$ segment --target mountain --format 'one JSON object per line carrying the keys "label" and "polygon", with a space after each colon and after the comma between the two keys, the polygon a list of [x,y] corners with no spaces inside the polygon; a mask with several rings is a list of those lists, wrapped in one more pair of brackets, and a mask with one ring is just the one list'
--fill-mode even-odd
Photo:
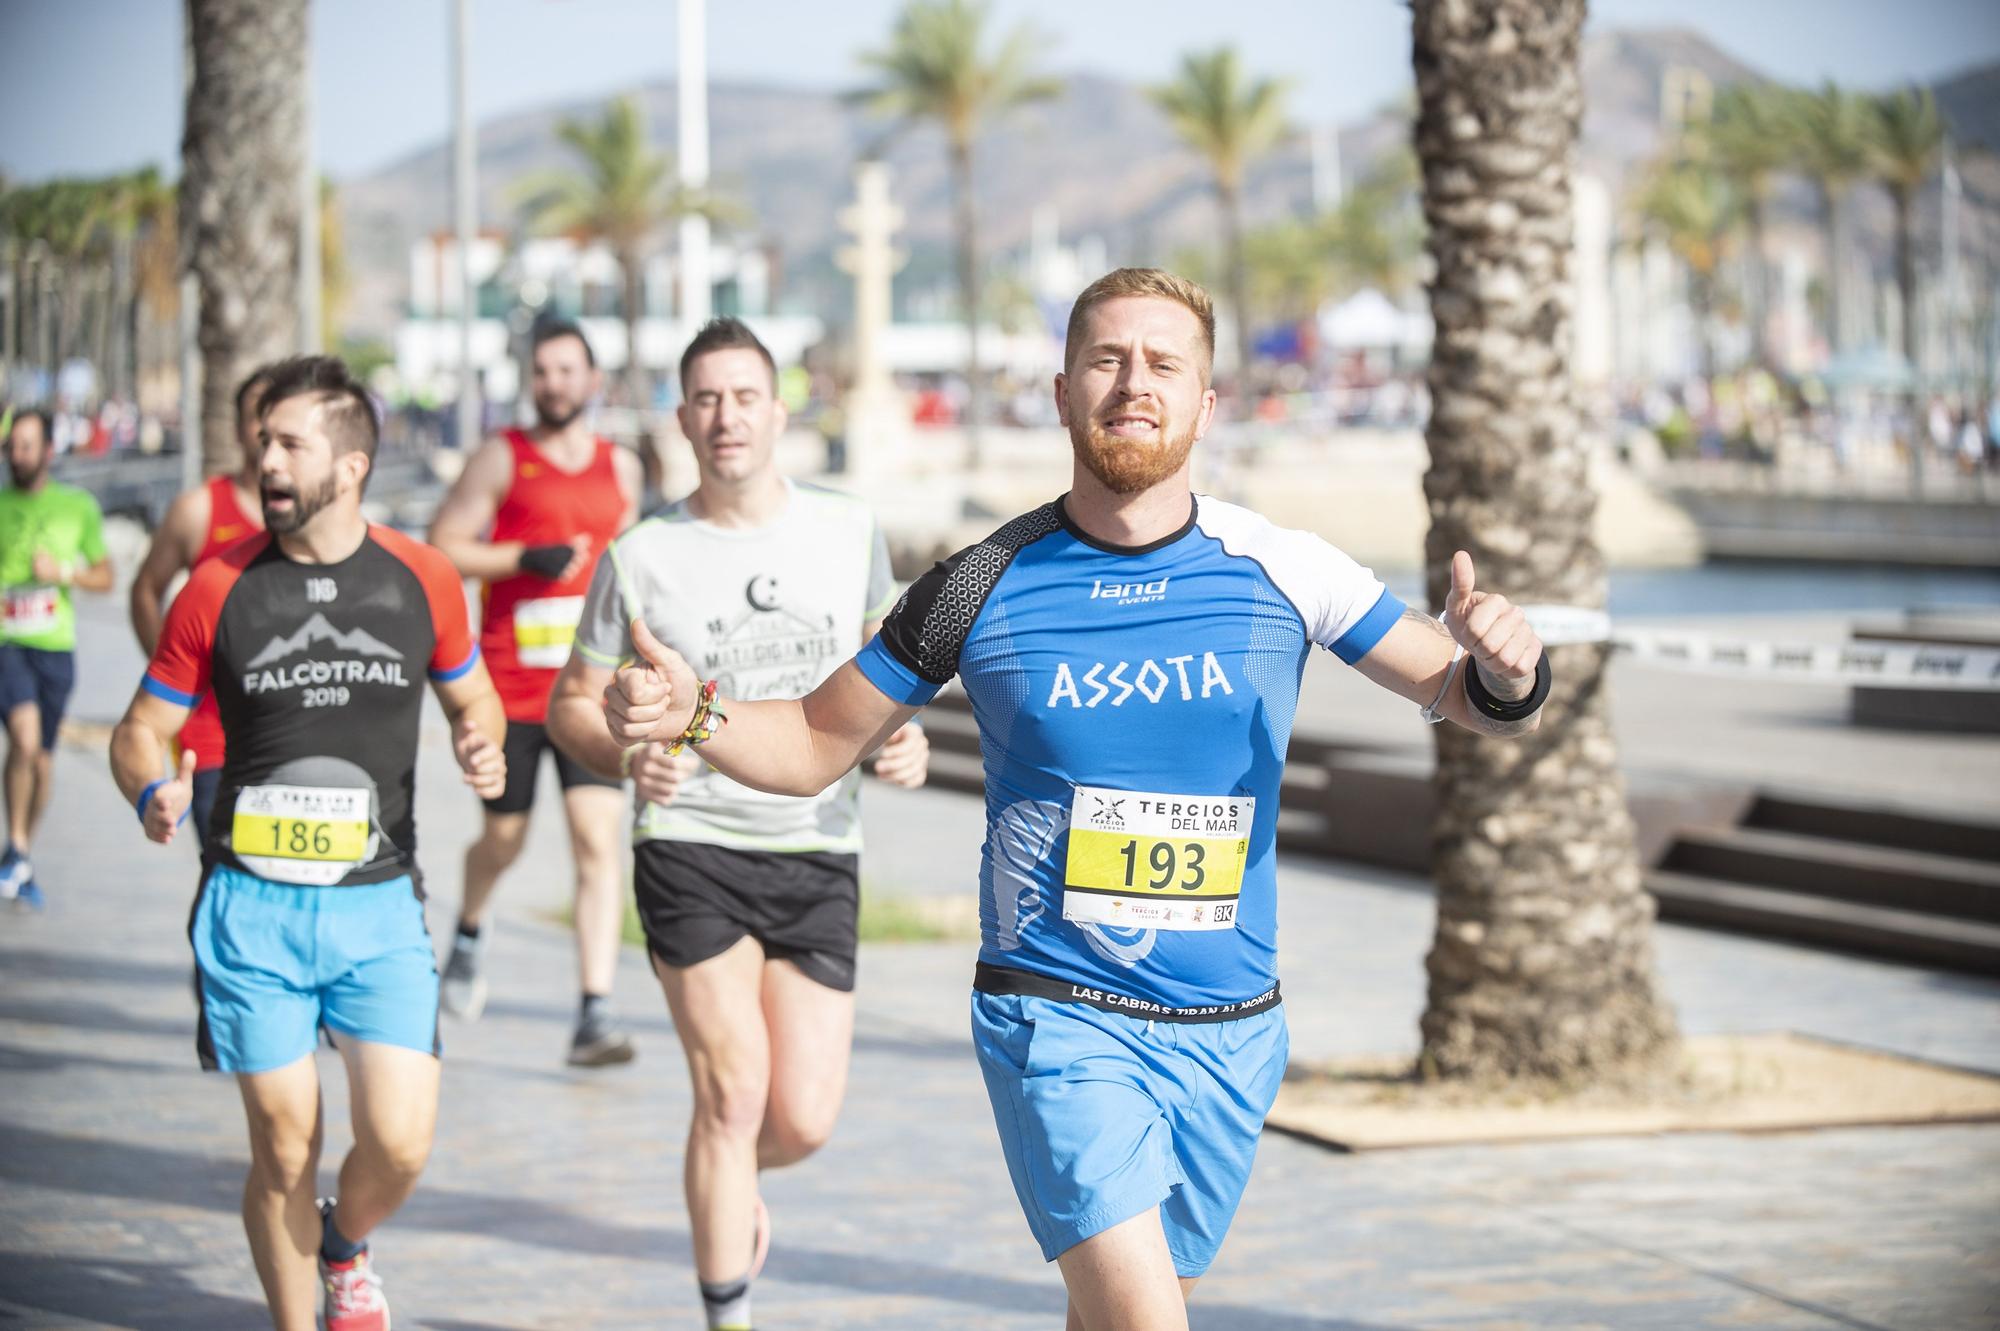
{"label": "mountain", "polygon": [[[1167,260],[1177,252],[1214,245],[1217,218],[1205,167],[1175,136],[1138,86],[1087,72],[1069,76],[1061,98],[1017,112],[975,147],[982,244],[990,252],[1024,244],[1037,207],[1054,208],[1064,237],[1101,236],[1112,261]],[[711,153],[718,187],[748,205],[759,236],[781,255],[786,293],[829,313],[846,308],[848,284],[832,267],[831,253],[844,239],[834,219],[852,197],[851,170],[858,156],[883,141],[885,126],[834,94],[743,83],[717,83],[710,88]],[[1586,38],[1582,55],[1587,104],[1579,160],[1616,186],[1658,147],[1662,84],[1670,67],[1697,69],[1717,86],[1760,75],[1689,29],[1605,31]],[[407,298],[410,243],[450,227],[450,151],[448,142],[341,185],[339,197],[354,284],[346,320],[352,330],[386,337]],[[596,116],[602,102],[579,102],[516,113],[485,122],[478,135],[480,214],[490,226],[519,229],[516,189],[528,173],[569,165],[553,131],[562,118]],[[885,147],[895,193],[908,218],[900,242],[911,251],[910,273],[942,276],[947,270],[951,213],[947,164],[937,130],[921,129],[895,136]],[[1309,145],[1299,136],[1261,163],[1247,182],[1245,204],[1253,223],[1308,209],[1312,193]],[[1407,144],[1407,106],[1396,104],[1340,129],[1341,158],[1351,181],[1381,155]],[[669,80],[637,90],[653,144],[675,143],[676,90]]]}
{"label": "mountain", "polygon": [[315,612],[295,633],[275,638],[247,664],[246,669],[259,669],[321,643],[330,643],[344,652],[402,660],[403,654],[360,628],[345,633],[334,628],[322,613]]}
{"label": "mountain", "polygon": [[2000,152],[2000,62],[1967,71],[1935,85],[1934,93],[1955,139],[1961,143],[1977,143],[1990,152]]}

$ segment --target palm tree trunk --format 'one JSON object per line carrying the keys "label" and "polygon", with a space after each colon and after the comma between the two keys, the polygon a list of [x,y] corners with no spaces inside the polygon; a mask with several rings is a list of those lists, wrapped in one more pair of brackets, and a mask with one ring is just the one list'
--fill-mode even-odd
{"label": "palm tree trunk", "polygon": [[1768,372],[1775,372],[1776,358],[1772,350],[1768,329],[1770,303],[1768,266],[1765,256],[1765,212],[1767,201],[1760,188],[1751,192],[1747,217],[1749,237],[1749,252],[1747,256],[1746,297],[1752,335],[1751,352],[1757,365]]}
{"label": "palm tree trunk", "polygon": [[1894,211],[1896,280],[1901,311],[1901,349],[1911,374],[1905,417],[1909,440],[1912,485],[1921,485],[1928,439],[1921,411],[1921,376],[1918,372],[1918,311],[1912,233],[1913,192],[1911,187],[1895,183],[1890,190]]}
{"label": "palm tree trunk", "polygon": [[36,353],[44,370],[52,380],[60,364],[60,339],[61,335],[60,304],[61,299],[60,266],[51,255],[45,254],[37,266],[37,326]]}
{"label": "palm tree trunk", "polygon": [[31,256],[32,286],[33,291],[32,318],[28,331],[26,357],[30,364],[46,371],[52,368],[53,349],[51,341],[49,260],[45,252]]}
{"label": "palm tree trunk", "polygon": [[22,245],[18,239],[9,238],[5,241],[9,274],[9,298],[4,323],[0,323],[0,387],[11,391],[18,353],[21,330],[25,289],[25,266],[22,260]]}
{"label": "palm tree trunk", "polygon": [[[1454,550],[1471,552],[1481,584],[1521,601],[1600,607],[1605,603],[1605,566],[1590,529],[1594,506],[1566,361],[1572,295],[1567,276],[1572,231],[1570,164],[1582,103],[1577,51],[1586,0],[1414,0],[1412,33],[1419,106],[1415,129],[1435,276],[1430,292],[1436,331],[1430,372],[1428,586],[1432,605],[1443,605]],[[1589,1077],[1657,1059],[1674,1041],[1674,1023],[1656,988],[1651,941],[1654,902],[1645,892],[1604,696],[1607,648],[1579,644],[1548,649],[1557,682],[1538,734],[1514,742],[1485,738],[1449,725],[1438,727],[1432,867],[1440,895],[1419,1064],[1427,1073],[1460,1078]]]}
{"label": "palm tree trunk", "polygon": [[1238,366],[1236,373],[1240,391],[1247,391],[1252,361],[1253,340],[1248,292],[1249,286],[1244,241],[1241,192],[1237,182],[1218,176],[1217,191],[1222,221],[1227,283],[1236,332]]}
{"label": "palm tree trunk", "polygon": [[976,472],[981,464],[981,399],[979,341],[980,317],[976,207],[973,189],[971,142],[954,139],[950,150],[954,191],[957,274],[960,304],[967,331],[966,395],[963,423],[967,445],[966,466]]}
{"label": "palm tree trunk", "polygon": [[1712,389],[1715,377],[1716,361],[1713,333],[1713,305],[1714,273],[1690,267],[1689,274],[1689,297],[1691,312],[1695,325],[1698,356],[1698,370],[1705,389]]}
{"label": "palm tree trunk", "polygon": [[138,393],[140,358],[140,339],[142,324],[141,303],[137,282],[135,238],[126,238],[120,271],[121,354],[118,367],[125,398],[136,403]]}
{"label": "palm tree trunk", "polygon": [[194,69],[186,102],[179,226],[200,293],[199,345],[202,357],[202,433],[205,471],[211,475],[233,472],[242,464],[234,424],[234,389],[256,367],[296,349],[299,211],[307,20],[307,0],[186,0]]}
{"label": "palm tree trunk", "polygon": [[639,338],[640,325],[644,315],[644,284],[643,257],[636,248],[621,247],[616,254],[622,276],[622,301],[627,347],[627,359],[624,375],[628,405],[636,412],[644,412],[651,400],[647,390],[647,374],[640,357]]}
{"label": "palm tree trunk", "polygon": [[1827,346],[1835,353],[1846,349],[1845,321],[1846,305],[1846,223],[1846,186],[1836,183],[1823,185],[1828,263],[1826,287],[1828,327]]}
{"label": "palm tree trunk", "polygon": [[78,327],[82,319],[81,282],[77,263],[71,260],[63,260],[54,265],[59,284],[55,350],[51,369],[58,371],[74,356]]}
{"label": "palm tree trunk", "polygon": [[119,385],[118,322],[117,317],[119,286],[116,273],[110,265],[99,265],[94,272],[92,285],[94,292],[93,359],[98,371],[98,387],[101,400],[116,396]]}

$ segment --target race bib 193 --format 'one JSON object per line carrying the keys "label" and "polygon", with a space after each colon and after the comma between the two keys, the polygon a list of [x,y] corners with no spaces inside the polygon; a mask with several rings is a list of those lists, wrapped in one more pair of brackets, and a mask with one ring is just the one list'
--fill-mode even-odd
{"label": "race bib 193", "polygon": [[1234,927],[1256,804],[1253,797],[1147,793],[1078,785],[1073,796],[1062,913],[1070,921],[1173,930],[1214,930]]}
{"label": "race bib 193", "polygon": [[517,603],[513,610],[514,634],[517,657],[522,666],[558,669],[567,663],[585,602],[583,595],[528,600]]}
{"label": "race bib 193", "polygon": [[57,588],[48,586],[26,586],[9,589],[5,594],[4,609],[6,629],[13,636],[27,636],[50,632],[56,627],[59,609],[59,593]]}
{"label": "race bib 193", "polygon": [[275,881],[318,886],[333,885],[370,858],[370,793],[367,789],[269,785],[244,787],[237,795],[231,830],[231,849],[251,872]]}

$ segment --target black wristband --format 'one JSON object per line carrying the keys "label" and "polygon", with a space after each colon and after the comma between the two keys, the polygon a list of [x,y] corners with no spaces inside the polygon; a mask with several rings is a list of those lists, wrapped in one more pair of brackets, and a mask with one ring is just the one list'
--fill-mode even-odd
{"label": "black wristband", "polygon": [[1507,722],[1523,720],[1533,715],[1546,701],[1552,686],[1552,672],[1546,650],[1537,661],[1534,684],[1528,695],[1516,701],[1501,700],[1492,695],[1484,684],[1476,664],[1465,676],[1465,691],[1467,699],[1476,713],[1492,720]]}
{"label": "black wristband", "polygon": [[573,546],[566,544],[549,544],[526,547],[522,552],[518,562],[520,570],[548,580],[557,580],[568,565],[575,552]]}

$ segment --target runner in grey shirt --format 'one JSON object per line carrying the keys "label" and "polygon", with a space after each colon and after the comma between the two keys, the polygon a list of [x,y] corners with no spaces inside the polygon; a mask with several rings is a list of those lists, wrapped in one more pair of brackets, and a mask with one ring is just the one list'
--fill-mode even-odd
{"label": "runner in grey shirt", "polygon": [[[727,696],[753,699],[802,697],[850,656],[897,599],[883,536],[866,504],[845,494],[791,482],[776,477],[781,516],[767,525],[743,528],[698,516],[699,491],[638,523],[610,546],[588,594],[574,649],[586,662],[612,672],[633,655],[629,623],[640,616],[662,641],[676,643],[704,678],[717,678]],[[642,805],[635,839],[686,842],[779,853],[860,851],[856,772],[816,797],[769,795],[742,785],[696,761],[671,802]]]}
{"label": "runner in grey shirt", "polygon": [[[757,1192],[757,1170],[796,1163],[827,1140],[844,1094],[852,1032],[858,897],[858,780],[851,775],[815,797],[774,796],[749,789],[708,768],[689,750],[673,756],[659,743],[622,750],[607,735],[601,699],[617,668],[634,657],[630,626],[637,617],[734,698],[798,698],[813,690],[871,636],[895,599],[883,536],[867,506],[850,496],[790,482],[775,467],[775,445],[786,424],[771,357],[746,326],[720,318],[703,328],[683,355],[680,421],[701,472],[696,491],[621,535],[598,564],[570,659],[553,689],[549,733],[570,756],[607,775],[630,772],[640,800],[635,829],[635,892],[651,955],[688,1059],[695,1100],[683,1174],[699,1279],[710,1327],[749,1327],[749,1288],[767,1251],[770,1225]],[[922,784],[929,748],[913,724],[893,735],[876,756],[876,776],[902,786]]]}

